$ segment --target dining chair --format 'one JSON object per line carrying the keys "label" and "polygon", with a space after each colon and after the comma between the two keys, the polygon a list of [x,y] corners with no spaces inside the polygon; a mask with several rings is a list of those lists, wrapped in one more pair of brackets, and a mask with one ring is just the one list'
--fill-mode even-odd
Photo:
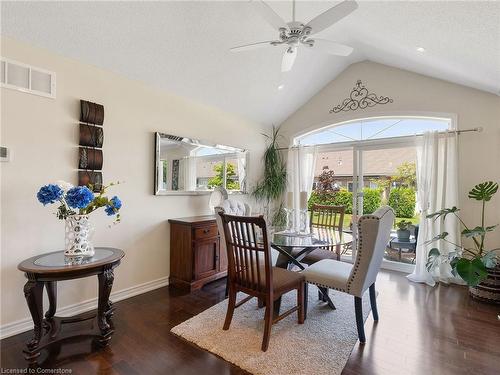
{"label": "dining chair", "polygon": [[[228,262],[229,298],[227,311],[223,329],[228,330],[230,326],[235,308],[240,306],[254,297],[265,301],[265,321],[264,334],[261,348],[264,352],[268,349],[272,325],[297,310],[299,324],[303,324],[305,317],[306,286],[305,277],[301,274],[272,266],[271,253],[266,224],[263,216],[255,217],[229,215],[219,212],[220,217],[222,221],[228,254]],[[274,302],[283,295],[293,290],[297,290],[297,305],[280,315],[274,316]],[[249,295],[241,301],[235,302],[239,291]]]}
{"label": "dining chair", "polygon": [[[340,232],[343,230],[343,223],[345,212],[345,206],[340,206],[320,205],[314,204],[310,212],[310,228],[316,227],[321,228],[329,229]],[[333,259],[340,260],[341,252],[341,245],[336,245],[332,246],[321,247],[313,251],[301,260],[301,262],[310,265],[324,259]]]}
{"label": "dining chair", "polygon": [[[251,206],[246,203],[231,199],[227,199],[222,202],[221,206],[214,207],[216,222],[218,229],[220,239],[219,244],[219,250],[221,254],[227,254],[226,243],[222,221],[219,212],[225,213],[230,215],[245,216],[251,216]],[[279,254],[276,250],[272,249],[271,251],[272,255],[272,265],[276,264]],[[228,297],[229,287],[229,282],[227,282],[226,287],[225,293],[225,297]]]}
{"label": "dining chair", "polygon": [[375,321],[379,319],[376,302],[375,281],[382,262],[386,246],[390,237],[391,230],[395,217],[393,210],[387,206],[383,206],[370,215],[363,215],[358,220],[358,230],[357,251],[355,263],[351,264],[330,259],[325,259],[313,264],[302,272],[306,278],[306,282],[322,287],[334,289],[354,296],[355,312],[359,341],[365,344],[364,322],[362,310],[362,296],[368,288],[373,317]]}

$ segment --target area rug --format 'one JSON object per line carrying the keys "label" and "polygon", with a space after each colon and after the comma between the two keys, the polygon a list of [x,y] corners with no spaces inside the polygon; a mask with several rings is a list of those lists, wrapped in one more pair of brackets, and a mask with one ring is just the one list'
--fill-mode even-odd
{"label": "area rug", "polygon": [[[280,374],[293,375],[297,374],[332,375],[341,373],[357,340],[353,296],[330,290],[330,297],[336,306],[336,310],[331,309],[324,303],[317,300],[317,288],[310,286],[307,318],[304,325],[297,324],[297,314],[292,314],[273,326],[268,351],[263,353],[260,349],[263,336],[264,320],[264,309],[258,309],[257,300],[253,299],[235,310],[230,328],[227,332],[222,329],[227,307],[227,299],[173,328],[171,332],[255,375],[276,375]],[[296,295],[293,291],[283,296],[281,310],[285,311],[295,305]],[[363,308],[365,321],[370,311],[368,293],[363,297]],[[245,297],[238,295],[238,300]]]}

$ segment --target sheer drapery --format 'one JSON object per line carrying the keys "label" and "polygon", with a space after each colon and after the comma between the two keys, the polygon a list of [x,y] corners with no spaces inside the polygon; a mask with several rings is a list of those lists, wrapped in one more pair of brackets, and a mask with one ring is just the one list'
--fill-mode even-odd
{"label": "sheer drapery", "polygon": [[290,148],[288,152],[287,165],[288,186],[287,191],[293,193],[293,207],[295,214],[296,231],[298,228],[299,218],[300,212],[300,208],[307,208],[305,207],[301,207],[301,193],[305,194],[309,200],[314,180],[314,176],[317,153],[317,147],[304,147],[299,146]]}
{"label": "sheer drapery", "polygon": [[419,208],[421,217],[416,254],[416,265],[413,273],[407,276],[410,281],[424,283],[433,286],[437,280],[445,282],[461,282],[451,274],[451,268],[448,263],[443,264],[431,274],[426,270],[426,263],[429,250],[433,247],[439,247],[441,254],[446,255],[456,249],[453,245],[443,241],[427,244],[425,242],[445,231],[449,233],[447,239],[460,245],[460,235],[457,221],[451,215],[445,220],[426,219],[426,215],[442,209],[458,206],[457,147],[456,134],[441,135],[437,132],[426,132],[417,145],[417,184]]}
{"label": "sheer drapery", "polygon": [[184,178],[184,188],[189,191],[193,191],[196,190],[196,156],[189,156],[182,159],[184,172],[183,176]]}
{"label": "sheer drapery", "polygon": [[246,177],[246,157],[244,153],[239,153],[237,157],[238,163],[238,172],[239,186],[241,191],[245,191]]}

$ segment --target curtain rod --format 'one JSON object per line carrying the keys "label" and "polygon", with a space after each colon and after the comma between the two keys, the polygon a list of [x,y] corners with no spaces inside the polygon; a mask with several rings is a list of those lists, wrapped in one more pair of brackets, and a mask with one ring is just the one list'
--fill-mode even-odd
{"label": "curtain rod", "polygon": [[[438,134],[455,134],[459,135],[463,133],[474,132],[481,132],[483,131],[483,127],[474,127],[474,128],[459,130],[449,130],[441,132],[438,132]],[[359,142],[357,141],[349,141],[345,142],[329,143],[318,145],[319,146],[324,146],[333,145],[341,143],[346,143]],[[290,147],[281,147],[276,149],[280,151],[284,150],[288,150],[291,148],[296,148],[299,146],[294,146]],[[397,137],[385,138],[386,139],[398,139],[406,137],[413,137],[411,136],[405,136],[401,137]],[[306,145],[302,147],[308,147],[317,146],[315,145]],[[423,134],[415,134],[415,136],[420,137],[418,136],[423,136]],[[361,142],[365,141],[369,141],[369,139],[367,140],[361,140]]]}

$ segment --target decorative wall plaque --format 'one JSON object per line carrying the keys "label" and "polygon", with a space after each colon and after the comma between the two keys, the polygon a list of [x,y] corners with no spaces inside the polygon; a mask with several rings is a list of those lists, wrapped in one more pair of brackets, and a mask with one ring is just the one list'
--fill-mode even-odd
{"label": "decorative wall plaque", "polygon": [[102,170],[103,160],[103,155],[102,150],[91,148],[80,147],[79,169],[92,170]]}
{"label": "decorative wall plaque", "polygon": [[102,176],[103,154],[102,149],[104,137],[102,125],[104,120],[104,109],[103,105],[82,100],[80,100],[81,108],[79,130],[80,136],[79,145],[83,147],[79,147],[79,163],[78,167],[80,170],[78,174],[79,185],[92,185],[94,191],[98,192],[102,187]]}
{"label": "decorative wall plaque", "polygon": [[80,146],[94,147],[98,148],[102,148],[103,144],[103,140],[104,136],[102,127],[95,126],[87,124],[80,124],[80,143],[79,141]]}
{"label": "decorative wall plaque", "polygon": [[89,123],[99,125],[103,125],[104,115],[104,109],[103,105],[98,104],[87,101],[81,100],[81,110],[80,121],[84,123]]}
{"label": "decorative wall plaque", "polygon": [[328,113],[338,113],[343,111],[347,111],[360,109],[364,109],[368,107],[372,107],[379,104],[385,104],[392,103],[394,99],[384,96],[378,96],[374,93],[370,93],[363,84],[361,80],[358,80],[355,86],[352,90],[349,97],[343,100],[343,102],[337,106],[333,107]]}
{"label": "decorative wall plaque", "polygon": [[94,191],[99,191],[102,187],[102,174],[101,172],[91,171],[78,171],[78,185],[83,186],[87,186],[91,185],[94,189]]}

